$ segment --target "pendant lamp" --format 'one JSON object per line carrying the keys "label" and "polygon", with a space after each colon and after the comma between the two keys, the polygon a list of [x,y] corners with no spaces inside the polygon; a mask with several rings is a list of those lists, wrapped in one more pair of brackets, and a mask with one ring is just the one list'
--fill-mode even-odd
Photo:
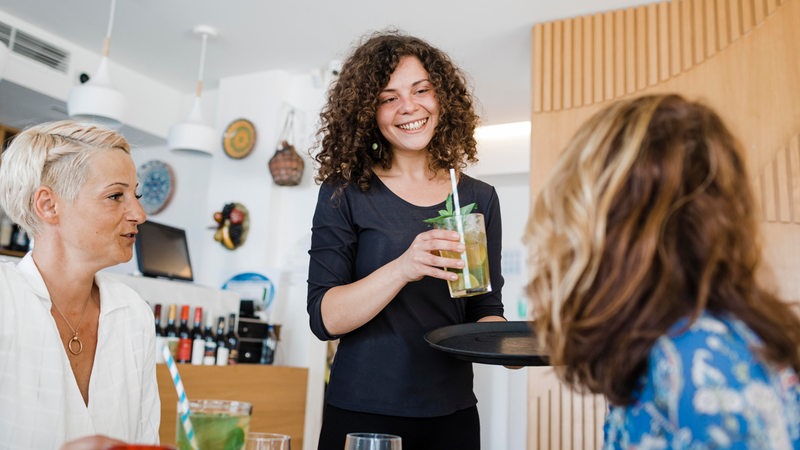
{"label": "pendant lamp", "polygon": [[124,96],[112,86],[108,72],[108,57],[115,10],[116,0],[111,0],[111,7],[106,36],[105,36],[100,64],[95,74],[85,83],[73,88],[68,98],[67,105],[68,114],[72,119],[91,121],[115,129],[121,127],[124,115],[126,104]]}
{"label": "pendant lamp", "polygon": [[205,123],[202,116],[201,101],[203,82],[203,75],[207,42],[209,37],[214,37],[218,34],[215,29],[206,25],[198,25],[193,30],[195,34],[199,34],[202,39],[200,65],[195,96],[192,109],[189,115],[184,121],[174,125],[168,131],[168,148],[174,152],[180,152],[203,156],[211,157],[219,144],[218,134],[213,127]]}

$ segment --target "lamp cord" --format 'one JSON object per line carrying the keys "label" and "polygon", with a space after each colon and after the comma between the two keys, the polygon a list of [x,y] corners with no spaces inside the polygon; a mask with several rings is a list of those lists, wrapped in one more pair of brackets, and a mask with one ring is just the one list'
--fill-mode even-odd
{"label": "lamp cord", "polygon": [[114,17],[115,16],[116,0],[111,0],[110,16],[109,18],[106,35],[104,40],[103,51],[103,56],[108,56],[110,48],[111,33],[112,33]]}

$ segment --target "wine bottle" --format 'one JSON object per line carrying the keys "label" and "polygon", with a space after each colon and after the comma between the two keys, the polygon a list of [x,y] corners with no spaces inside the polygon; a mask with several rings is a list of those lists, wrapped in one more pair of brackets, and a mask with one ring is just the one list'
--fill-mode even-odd
{"label": "wine bottle", "polygon": [[204,343],[205,341],[204,352],[203,365],[215,365],[216,361],[216,356],[217,342],[213,330],[214,320],[211,314],[207,313],[204,334]]}
{"label": "wine bottle", "polygon": [[165,343],[163,333],[164,335],[164,330],[161,324],[161,314],[162,304],[155,304],[154,307],[155,340],[155,349],[157,357],[157,363],[163,363],[162,348]]}
{"label": "wine bottle", "polygon": [[9,248],[14,251],[22,252],[26,252],[29,250],[29,246],[30,240],[25,230],[21,226],[17,224],[12,224],[11,242]]}
{"label": "wine bottle", "polygon": [[191,362],[192,340],[190,335],[188,323],[190,305],[182,305],[180,324],[178,330],[178,338],[177,361],[179,363],[187,363]]}
{"label": "wine bottle", "polygon": [[268,324],[268,328],[267,337],[264,341],[263,345],[262,350],[261,364],[273,364],[275,355],[275,351],[277,346],[277,340],[276,330],[273,324]]}
{"label": "wine bottle", "polygon": [[2,212],[2,216],[0,219],[0,249],[10,249],[12,240],[13,223],[9,216]]}
{"label": "wine bottle", "polygon": [[226,341],[225,336],[225,316],[220,316],[218,320],[216,342],[217,342],[216,355],[216,365],[221,366],[225,366],[228,364],[229,356],[229,352]]}
{"label": "wine bottle", "polygon": [[169,307],[167,324],[164,331],[165,340],[174,359],[177,359],[177,349],[178,339],[176,323],[177,305],[173,303]]}
{"label": "wine bottle", "polygon": [[238,364],[238,357],[239,339],[235,330],[236,316],[232,312],[229,316],[228,327],[228,332],[225,338],[227,346],[229,351],[228,362],[230,364]]}
{"label": "wine bottle", "polygon": [[157,337],[164,336],[164,330],[161,324],[161,314],[162,304],[154,304],[154,313],[155,333]]}
{"label": "wine bottle", "polygon": [[191,332],[192,343],[191,356],[191,364],[198,365],[202,365],[205,351],[205,342],[203,334],[202,321],[202,307],[195,307],[195,312],[193,326]]}

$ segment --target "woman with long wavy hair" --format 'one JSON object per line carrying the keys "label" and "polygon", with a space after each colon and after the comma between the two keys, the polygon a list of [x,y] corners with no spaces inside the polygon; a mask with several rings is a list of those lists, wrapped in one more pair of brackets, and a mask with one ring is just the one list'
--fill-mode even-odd
{"label": "woman with long wavy hair", "polygon": [[568,145],[536,201],[529,222],[526,239],[531,251],[532,277],[527,290],[534,307],[538,331],[559,377],[575,389],[604,395],[611,404],[605,427],[605,448],[800,448],[800,320],[791,307],[759,284],[760,248],[754,201],[739,144],[712,108],[676,95],[651,95],[613,103],[582,125]]}

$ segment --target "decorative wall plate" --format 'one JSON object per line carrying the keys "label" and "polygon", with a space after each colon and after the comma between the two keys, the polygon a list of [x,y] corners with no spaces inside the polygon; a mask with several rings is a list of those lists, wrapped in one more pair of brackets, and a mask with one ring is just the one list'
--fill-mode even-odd
{"label": "decorative wall plate", "polygon": [[140,203],[147,214],[154,214],[159,212],[165,208],[171,199],[173,191],[174,179],[173,173],[171,167],[165,162],[158,160],[151,160],[141,165],[137,170],[137,175],[139,182],[141,193]]}
{"label": "decorative wall plate", "polygon": [[230,157],[236,159],[241,159],[249,155],[255,146],[256,138],[256,129],[252,122],[244,118],[240,118],[231,122],[225,130],[223,137],[223,147],[226,154]]}

